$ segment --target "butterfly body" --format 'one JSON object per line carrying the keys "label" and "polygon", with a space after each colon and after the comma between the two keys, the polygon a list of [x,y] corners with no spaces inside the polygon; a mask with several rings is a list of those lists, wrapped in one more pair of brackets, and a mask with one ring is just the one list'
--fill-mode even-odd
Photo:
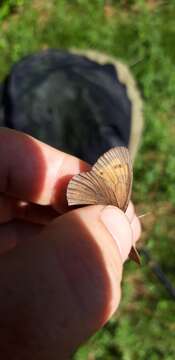
{"label": "butterfly body", "polygon": [[[112,205],[116,206],[125,212],[128,206],[130,200],[132,185],[133,174],[131,161],[128,149],[124,147],[116,147],[111,149],[101,156],[97,161],[89,172],[80,173],[72,178],[68,185],[67,193],[68,205],[93,205],[97,204],[104,205]],[[140,262],[138,252],[132,246],[132,257],[136,262]]]}

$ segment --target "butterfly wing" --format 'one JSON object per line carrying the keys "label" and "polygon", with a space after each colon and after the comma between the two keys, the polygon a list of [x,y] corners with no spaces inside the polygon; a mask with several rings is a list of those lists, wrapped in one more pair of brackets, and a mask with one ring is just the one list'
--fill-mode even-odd
{"label": "butterfly wing", "polygon": [[106,185],[101,177],[98,176],[95,172],[91,171],[90,172],[82,173],[74,176],[71,180],[68,185],[67,191],[67,195],[68,205],[83,205],[102,204],[107,205],[111,204],[112,200],[110,195],[110,190]]}
{"label": "butterfly wing", "polygon": [[[126,211],[130,198],[131,192],[133,175],[131,162],[128,150],[124,147],[116,147],[111,149],[99,158],[92,168],[91,171],[74,176],[69,183],[67,191],[67,195],[68,205],[89,205],[93,204],[112,205],[117,206],[124,211]],[[138,253],[134,246],[133,246],[129,255],[130,258],[140,264],[140,258]]]}
{"label": "butterfly wing", "polygon": [[67,193],[68,205],[84,205],[93,204],[114,205],[120,208],[125,211],[127,207],[129,201],[131,189],[132,179],[132,168],[130,160],[129,153],[127,149],[123,147],[117,147],[110,150],[99,158],[95,164],[90,172],[82,173],[73,177],[68,186]]}
{"label": "butterfly wing", "polygon": [[116,147],[111,149],[99,158],[91,170],[96,173],[99,177],[103,178],[105,185],[110,188],[111,196],[113,199],[111,205],[115,205],[124,211],[126,211],[130,198],[131,193],[133,173],[132,170],[132,166],[128,149],[124,147]]}
{"label": "butterfly wing", "polygon": [[[99,177],[103,178],[104,184],[110,188],[110,192],[112,201],[109,203],[118,207],[122,210],[126,212],[130,199],[132,187],[133,175],[132,165],[128,149],[124,147],[116,147],[111,149],[99,158],[91,170],[96,173]],[[135,247],[136,246],[132,246],[129,257],[140,265],[140,257]]]}

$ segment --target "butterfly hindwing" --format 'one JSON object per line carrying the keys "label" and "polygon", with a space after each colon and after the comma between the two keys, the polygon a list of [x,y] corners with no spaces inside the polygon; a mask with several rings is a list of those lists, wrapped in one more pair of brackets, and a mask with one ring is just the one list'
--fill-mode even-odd
{"label": "butterfly hindwing", "polygon": [[80,175],[75,175],[69,183],[68,187],[67,192],[68,205],[79,205],[102,204],[106,205],[110,204],[110,201],[109,190],[103,182],[103,180],[94,173],[90,171],[91,172],[84,173],[78,174]]}

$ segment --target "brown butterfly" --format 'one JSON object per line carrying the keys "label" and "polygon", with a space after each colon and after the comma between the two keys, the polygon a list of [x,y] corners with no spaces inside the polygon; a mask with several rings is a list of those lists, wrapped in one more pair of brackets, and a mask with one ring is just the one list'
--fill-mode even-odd
{"label": "brown butterfly", "polygon": [[[73,177],[68,184],[67,195],[68,205],[88,205],[92,204],[111,205],[116,206],[125,212],[128,206],[130,199],[132,186],[133,174],[132,165],[128,149],[124,147],[115,147],[108,151],[99,158],[90,171],[81,173]],[[138,253],[134,246],[132,246],[129,257],[140,264],[140,258]]]}

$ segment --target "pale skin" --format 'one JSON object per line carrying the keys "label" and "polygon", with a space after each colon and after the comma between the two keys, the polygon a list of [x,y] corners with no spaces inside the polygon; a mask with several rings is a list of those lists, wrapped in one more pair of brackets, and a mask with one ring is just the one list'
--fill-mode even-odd
{"label": "pale skin", "polygon": [[[90,169],[89,165],[76,158],[57,150],[22,133],[7,129],[1,127],[0,132],[0,272],[0,354],[4,360],[43,360],[68,359],[75,350],[101,327],[105,324],[116,310],[119,304],[121,296],[121,282],[124,262],[128,255],[132,244],[138,240],[141,230],[139,220],[131,203],[128,208],[126,214],[114,207],[105,209],[103,205],[89,206],[68,211],[66,200],[66,190],[69,179],[75,174]],[[113,213],[118,235],[113,236],[104,223],[104,219],[112,219]]]}

